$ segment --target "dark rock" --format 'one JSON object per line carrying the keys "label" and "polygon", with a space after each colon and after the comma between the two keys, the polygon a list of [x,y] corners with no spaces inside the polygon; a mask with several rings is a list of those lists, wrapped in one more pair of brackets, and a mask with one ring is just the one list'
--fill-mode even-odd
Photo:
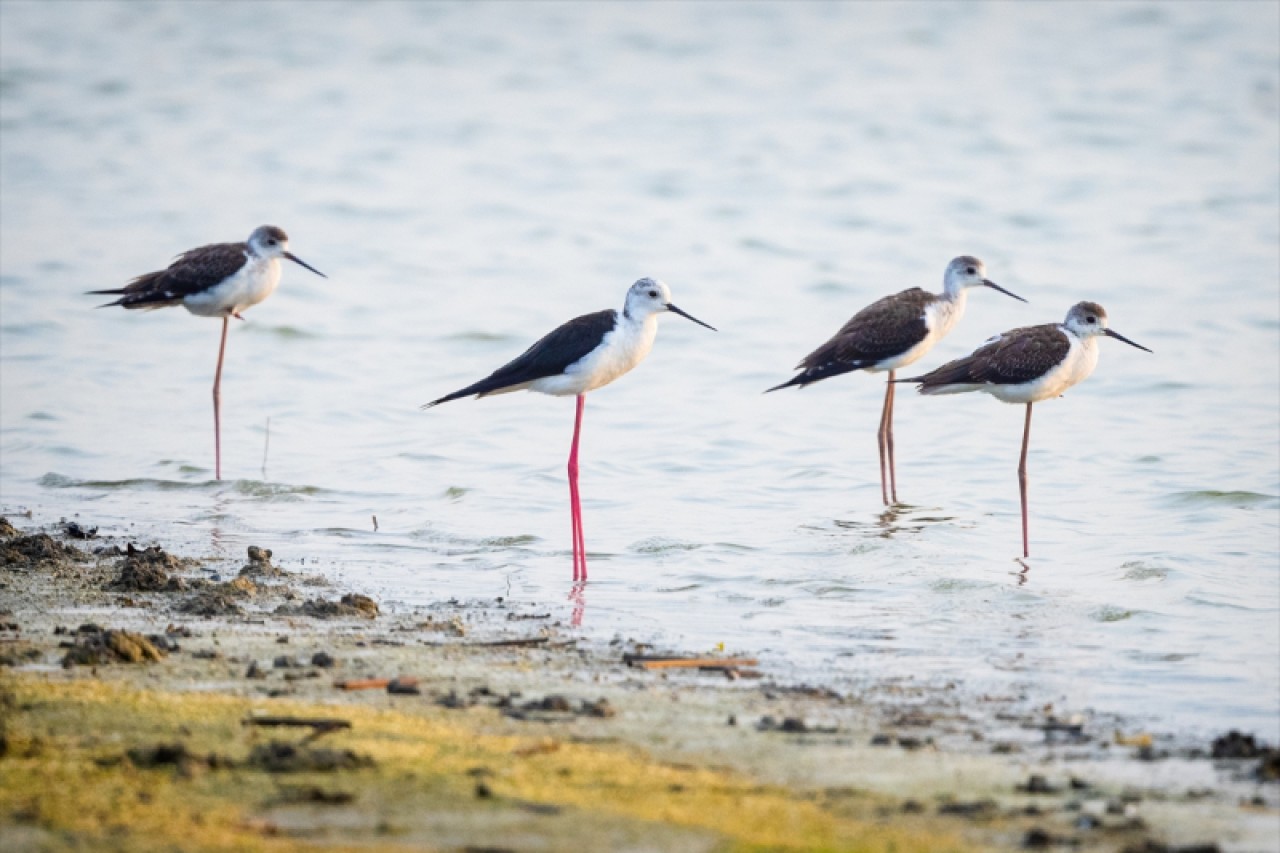
{"label": "dark rock", "polygon": [[337,660],[327,652],[321,651],[313,655],[311,661],[311,665],[323,668],[331,668],[335,666]]}
{"label": "dark rock", "polygon": [[959,816],[973,818],[984,818],[994,816],[998,810],[997,804],[992,800],[950,802],[939,805],[937,812],[941,815]]}
{"label": "dark rock", "polygon": [[78,665],[97,665],[115,663],[136,663],[161,660],[166,654],[145,637],[128,631],[100,629],[96,631],[78,631],[76,638],[61,662],[66,669]]}
{"label": "dark rock", "polygon": [[892,746],[894,742],[893,736],[885,733],[877,733],[871,738],[870,745],[875,746]]}
{"label": "dark rock", "polygon": [[59,542],[46,534],[20,535],[5,541],[0,548],[0,566],[18,569],[31,569],[52,567],[69,561],[78,562],[88,559],[86,554],[75,547]]}
{"label": "dark rock", "polygon": [[177,582],[169,575],[169,571],[181,568],[181,561],[165,552],[157,545],[140,551],[129,543],[124,559],[120,561],[118,567],[120,574],[107,588],[130,591],[171,591],[181,587],[181,581]]}
{"label": "dark rock", "polygon": [[233,615],[241,613],[242,608],[236,600],[237,596],[224,585],[219,585],[198,591],[179,606],[179,611],[198,616],[213,617]]}
{"label": "dark rock", "polygon": [[67,536],[74,539],[91,539],[96,537],[98,531],[97,527],[87,529],[83,527],[75,520],[64,523],[64,531]]}
{"label": "dark rock", "polygon": [[0,516],[0,539],[7,539],[19,535],[19,531],[10,523],[6,517]]}
{"label": "dark rock", "polygon": [[271,741],[254,747],[247,761],[249,766],[275,773],[288,772],[328,772],[359,769],[374,766],[374,761],[369,757],[359,755],[348,749],[311,748],[297,744],[280,741]]}
{"label": "dark rock", "polygon": [[295,668],[301,666],[298,662],[290,656],[286,655],[282,655],[276,657],[273,661],[273,668]]}
{"label": "dark rock", "polygon": [[1212,742],[1211,755],[1213,759],[1239,759],[1259,757],[1267,747],[1258,743],[1253,734],[1245,734],[1233,729],[1226,734],[1218,737]]}
{"label": "dark rock", "polygon": [[264,679],[267,677],[267,673],[264,669],[260,667],[257,661],[252,661],[249,666],[244,676],[249,679]]}
{"label": "dark rock", "polygon": [[326,601],[319,599],[306,600],[300,605],[282,605],[276,609],[275,614],[285,616],[305,616],[322,619],[341,618],[376,618],[379,613],[377,605],[371,598],[357,594],[347,594],[338,602]]}
{"label": "dark rock", "polygon": [[150,769],[158,767],[171,766],[177,768],[181,773],[189,774],[197,767],[214,765],[219,762],[208,757],[199,756],[189,751],[185,744],[178,742],[169,744],[159,744],[147,747],[135,747],[127,750],[126,756],[133,765],[141,769]]}
{"label": "dark rock", "polygon": [[272,550],[250,545],[247,550],[248,561],[239,571],[240,577],[280,577],[288,574],[271,563]]}
{"label": "dark rock", "polygon": [[1060,792],[1060,788],[1050,785],[1046,778],[1042,775],[1038,774],[1033,774],[1028,777],[1025,783],[1016,786],[1016,790],[1022,793],[1033,794],[1056,794]]}
{"label": "dark rock", "polygon": [[600,718],[611,718],[617,715],[617,711],[606,698],[600,698],[595,702],[583,701],[581,709],[583,715]]}

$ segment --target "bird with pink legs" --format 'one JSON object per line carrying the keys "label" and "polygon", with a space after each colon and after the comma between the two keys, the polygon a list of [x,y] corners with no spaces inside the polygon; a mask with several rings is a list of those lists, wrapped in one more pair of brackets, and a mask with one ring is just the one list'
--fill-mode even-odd
{"label": "bird with pink legs", "polygon": [[485,378],[424,405],[424,409],[464,397],[482,397],[527,389],[554,396],[576,396],[576,409],[574,431],[567,468],[571,508],[573,565],[573,580],[587,580],[587,564],[579,485],[579,444],[586,394],[610,383],[636,367],[650,353],[657,331],[657,318],[662,313],[672,312],[714,331],[712,327],[673,305],[668,285],[658,280],[643,277],[629,288],[622,311],[608,309],[571,319],[536,342],[526,351]]}
{"label": "bird with pink legs", "polygon": [[288,259],[318,275],[325,276],[288,251],[288,236],[277,226],[264,225],[255,229],[246,242],[210,244],[183,252],[165,269],[138,276],[123,288],[91,291],[90,294],[119,295],[118,300],[98,306],[148,310],[179,305],[198,316],[222,318],[222,329],[212,394],[215,422],[215,478],[221,480],[220,386],[230,317],[244,320],[241,312],[263,301],[274,292],[281,278],[280,258]]}

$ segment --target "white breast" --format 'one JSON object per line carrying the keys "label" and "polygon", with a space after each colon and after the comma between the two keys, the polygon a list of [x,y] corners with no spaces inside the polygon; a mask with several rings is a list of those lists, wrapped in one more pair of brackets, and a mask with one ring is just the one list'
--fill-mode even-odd
{"label": "white breast", "polygon": [[606,385],[633,369],[649,354],[656,336],[657,324],[656,315],[649,315],[642,321],[637,322],[620,315],[618,325],[603,337],[600,345],[587,355],[567,368],[563,374],[539,379],[529,385],[529,390],[560,396],[583,394]]}
{"label": "white breast", "polygon": [[1098,350],[1096,340],[1092,338],[1082,340],[1064,329],[1060,331],[1069,339],[1070,347],[1064,359],[1038,379],[1017,385],[990,385],[983,388],[999,400],[1010,403],[1033,403],[1061,396],[1068,389],[1087,378],[1097,366]]}
{"label": "white breast", "polygon": [[924,312],[927,334],[921,341],[908,350],[895,357],[881,361],[872,367],[866,368],[867,372],[879,372],[896,370],[914,363],[930,351],[954,326],[963,315],[965,309],[966,295],[962,290],[954,299],[937,299],[928,305]]}
{"label": "white breast", "polygon": [[235,274],[216,286],[186,297],[183,304],[191,313],[201,316],[223,316],[240,312],[263,301],[276,290],[281,276],[281,266],[278,258],[264,259],[249,256],[246,264]]}

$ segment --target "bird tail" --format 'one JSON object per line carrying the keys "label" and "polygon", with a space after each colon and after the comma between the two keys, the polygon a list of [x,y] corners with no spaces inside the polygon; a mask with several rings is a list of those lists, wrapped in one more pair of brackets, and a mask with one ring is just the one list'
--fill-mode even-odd
{"label": "bird tail", "polygon": [[158,292],[140,292],[132,291],[127,288],[87,291],[87,295],[120,295],[119,299],[96,306],[96,308],[121,306],[127,309],[152,309],[181,304],[181,298],[174,298]]}
{"label": "bird tail", "polygon": [[492,394],[499,394],[522,389],[527,386],[529,382],[513,383],[506,379],[501,379],[491,376],[423,405],[419,408],[424,410],[441,404],[465,397],[474,396],[480,397]]}
{"label": "bird tail", "polygon": [[803,387],[829,378],[857,370],[862,369],[865,365],[859,363],[843,362],[831,362],[805,370],[791,379],[774,387],[768,389],[763,393],[768,393],[785,388],[794,386]]}

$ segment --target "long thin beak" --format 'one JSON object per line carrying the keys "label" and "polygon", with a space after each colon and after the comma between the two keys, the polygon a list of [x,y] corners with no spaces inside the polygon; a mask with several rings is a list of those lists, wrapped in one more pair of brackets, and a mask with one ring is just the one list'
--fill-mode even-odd
{"label": "long thin beak", "polygon": [[686,318],[713,331],[719,331],[712,326],[702,321],[701,321],[672,304],[668,303],[666,307],[670,311]]}
{"label": "long thin beak", "polygon": [[1025,303],[1028,301],[1003,288],[991,281],[984,278],[981,283],[986,286],[1013,298]]}
{"label": "long thin beak", "polygon": [[319,276],[328,278],[327,276],[309,265],[296,256],[289,252],[286,251],[281,254],[286,258],[294,262]]}
{"label": "long thin beak", "polygon": [[1141,350],[1151,353],[1152,351],[1145,347],[1140,345],[1112,330],[1108,328],[1103,331],[1106,336],[1114,338]]}

